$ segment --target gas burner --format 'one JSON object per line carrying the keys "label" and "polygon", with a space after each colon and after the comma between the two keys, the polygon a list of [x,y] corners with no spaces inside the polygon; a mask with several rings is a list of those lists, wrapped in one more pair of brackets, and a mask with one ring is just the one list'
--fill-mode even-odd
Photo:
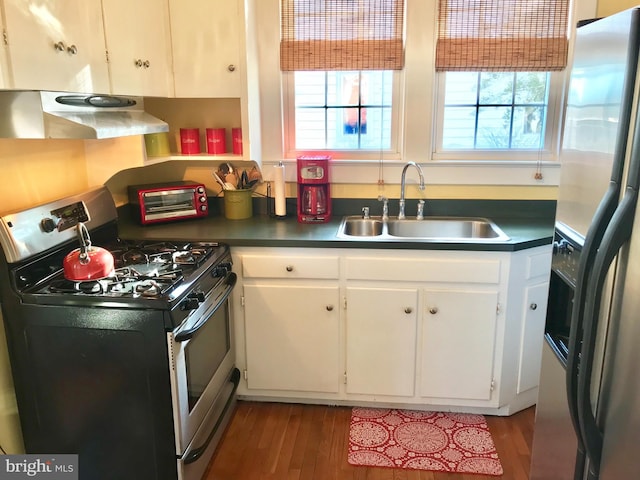
{"label": "gas burner", "polygon": [[49,287],[49,291],[53,293],[74,293],[97,294],[104,293],[104,288],[102,283],[98,280],[84,281],[73,281],[65,279],[54,280]]}

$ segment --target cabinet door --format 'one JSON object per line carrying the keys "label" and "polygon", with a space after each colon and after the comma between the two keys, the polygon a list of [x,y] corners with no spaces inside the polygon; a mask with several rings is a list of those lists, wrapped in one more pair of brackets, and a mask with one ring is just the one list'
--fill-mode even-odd
{"label": "cabinet door", "polygon": [[424,290],[425,307],[421,346],[421,396],[439,398],[489,400],[491,396],[496,323],[497,319],[498,291],[477,291],[462,289],[448,289],[446,290]]}
{"label": "cabinet door", "polygon": [[244,285],[246,346],[248,381],[248,389],[256,389],[325,392],[338,392],[340,379],[339,354],[340,333],[339,328],[339,288],[330,286],[282,286],[263,283],[254,285]]}
{"label": "cabinet door", "polygon": [[243,20],[240,0],[169,0],[170,10],[175,89],[175,97],[241,97],[243,83],[240,55],[244,44],[241,40]]}
{"label": "cabinet door", "polygon": [[53,2],[48,0],[4,0],[9,59],[13,77],[14,88],[32,90],[54,90],[89,93],[110,93],[101,6],[100,0],[70,0]]}
{"label": "cabinet door", "polygon": [[347,383],[346,392],[352,394],[389,395],[410,397],[414,395],[417,312],[417,289],[363,288],[352,287],[347,289],[347,334],[346,343]]}
{"label": "cabinet door", "polygon": [[545,325],[548,293],[548,281],[528,287],[525,290],[525,296],[523,318],[523,322],[518,375],[517,394],[538,386],[542,354],[543,341]]}
{"label": "cabinet door", "polygon": [[171,36],[169,22],[168,0],[138,0],[134,2],[127,0],[102,0],[106,42],[108,53],[112,92],[116,94],[158,96],[168,97],[173,95],[173,82],[171,68]]}

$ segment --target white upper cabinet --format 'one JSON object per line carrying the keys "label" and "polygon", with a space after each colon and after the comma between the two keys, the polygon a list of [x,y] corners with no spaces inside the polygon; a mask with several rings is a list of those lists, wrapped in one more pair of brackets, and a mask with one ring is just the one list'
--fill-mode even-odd
{"label": "white upper cabinet", "polygon": [[8,45],[8,58],[13,78],[13,88],[19,89],[48,90],[93,93],[110,93],[108,70],[105,49],[101,4],[101,0],[67,0],[63,1],[37,0],[4,0],[4,10],[6,26],[6,41]]}
{"label": "white upper cabinet", "polygon": [[111,90],[113,94],[169,97],[173,95],[173,81],[171,69],[171,40],[168,5],[167,0],[102,0],[105,34],[111,84]]}
{"label": "white upper cabinet", "polygon": [[241,60],[241,53],[244,49],[242,4],[240,0],[169,0],[175,88],[175,97],[189,97],[236,98],[242,96],[244,81],[244,64]]}

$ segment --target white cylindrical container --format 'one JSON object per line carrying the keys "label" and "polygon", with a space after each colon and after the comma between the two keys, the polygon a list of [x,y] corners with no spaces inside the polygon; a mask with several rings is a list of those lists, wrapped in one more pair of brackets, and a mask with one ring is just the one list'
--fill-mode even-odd
{"label": "white cylindrical container", "polygon": [[286,216],[286,207],[285,184],[285,168],[283,163],[279,161],[279,165],[274,166],[274,187],[275,209],[275,215],[281,217]]}

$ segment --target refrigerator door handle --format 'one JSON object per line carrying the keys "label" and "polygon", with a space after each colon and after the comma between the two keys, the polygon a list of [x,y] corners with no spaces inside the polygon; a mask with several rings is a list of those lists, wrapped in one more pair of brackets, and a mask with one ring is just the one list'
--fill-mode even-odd
{"label": "refrigerator door handle", "polygon": [[594,357],[603,289],[609,269],[620,249],[631,237],[637,201],[637,191],[632,187],[627,187],[627,191],[604,234],[600,248],[596,255],[591,277],[588,283],[584,316],[582,345],[580,363],[578,371],[578,420],[580,427],[581,435],[589,462],[589,479],[597,479],[599,475],[603,441],[603,433],[597,425],[595,413],[593,412],[591,392]]}
{"label": "refrigerator door handle", "polygon": [[578,369],[580,361],[580,348],[587,298],[586,292],[589,281],[592,275],[592,268],[604,234],[618,205],[620,193],[620,182],[612,179],[607,190],[596,211],[592,222],[586,236],[581,255],[576,282],[568,347],[568,355],[566,369],[566,388],[569,413],[577,439],[577,448],[574,480],[583,480],[583,473],[585,469],[586,459],[585,441],[582,432],[578,408]]}

